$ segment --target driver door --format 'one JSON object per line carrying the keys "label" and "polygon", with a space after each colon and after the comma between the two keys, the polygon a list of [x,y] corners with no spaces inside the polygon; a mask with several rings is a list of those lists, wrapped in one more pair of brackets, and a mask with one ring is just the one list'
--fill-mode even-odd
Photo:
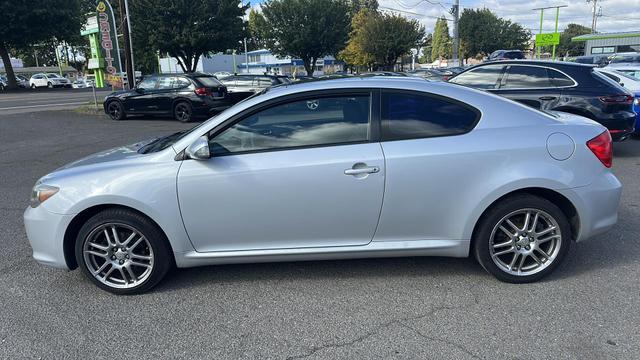
{"label": "driver door", "polygon": [[[210,133],[211,158],[207,160],[185,160],[180,168],[177,181],[179,203],[185,227],[196,250],[200,252],[364,245],[372,240],[381,210],[384,184],[384,162],[380,143],[371,141],[371,92],[365,90],[336,95],[301,98],[260,108]],[[319,102],[317,107],[306,106],[310,103]]]}
{"label": "driver door", "polygon": [[143,79],[124,101],[125,111],[129,113],[144,113],[157,111],[153,107],[153,97],[157,89],[158,78],[155,76],[154,76]]}

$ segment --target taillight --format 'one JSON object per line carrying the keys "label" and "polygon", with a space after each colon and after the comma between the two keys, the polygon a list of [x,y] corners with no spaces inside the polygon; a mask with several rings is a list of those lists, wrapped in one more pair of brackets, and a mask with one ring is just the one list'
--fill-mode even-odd
{"label": "taillight", "polygon": [[199,95],[211,96],[211,90],[208,88],[202,87],[200,88],[196,88],[195,91],[196,94]]}
{"label": "taillight", "polygon": [[594,138],[590,140],[586,143],[587,146],[602,163],[605,167],[610,168],[612,165],[613,154],[612,143],[612,139],[610,134],[608,130],[605,130],[604,132]]}
{"label": "taillight", "polygon": [[444,75],[442,78],[443,81],[447,81],[449,80],[451,76],[449,75]]}
{"label": "taillight", "polygon": [[624,94],[622,95],[614,95],[604,96],[599,98],[602,102],[607,103],[623,104],[627,104],[631,105],[633,102],[633,96]]}

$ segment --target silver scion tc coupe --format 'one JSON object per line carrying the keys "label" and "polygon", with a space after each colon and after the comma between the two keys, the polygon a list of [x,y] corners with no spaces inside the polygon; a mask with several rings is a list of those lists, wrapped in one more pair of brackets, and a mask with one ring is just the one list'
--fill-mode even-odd
{"label": "silver scion tc coupe", "polygon": [[610,170],[612,158],[611,137],[604,127],[586,118],[562,113],[544,113],[497,96],[453,84],[427,82],[421,79],[393,77],[370,77],[314,81],[274,87],[244,101],[188,131],[129,146],[111,149],[71,163],[38,180],[24,219],[34,258],[40,263],[65,269],[80,268],[97,286],[120,295],[146,291],[158,283],[172,266],[183,267],[218,264],[400,256],[474,256],[487,271],[502,281],[517,283],[536,281],[554,270],[564,258],[571,244],[598,235],[616,224],[621,185]]}

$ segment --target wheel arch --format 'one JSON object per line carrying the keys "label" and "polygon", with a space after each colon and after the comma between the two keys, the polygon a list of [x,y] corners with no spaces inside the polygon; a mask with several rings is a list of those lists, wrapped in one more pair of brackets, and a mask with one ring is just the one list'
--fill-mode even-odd
{"label": "wheel arch", "polygon": [[528,187],[511,191],[499,197],[490,203],[482,212],[475,222],[470,242],[470,249],[472,249],[475,236],[478,230],[478,227],[484,215],[487,211],[500,202],[509,197],[520,194],[529,194],[543,198],[553,203],[560,208],[560,209],[568,219],[571,229],[571,235],[573,240],[575,241],[580,229],[580,221],[579,214],[575,206],[567,197],[556,191],[548,188],[538,187]]}
{"label": "wheel arch", "polygon": [[93,216],[107,209],[119,208],[135,212],[145,217],[151,221],[165,237],[165,240],[172,254],[173,250],[171,243],[168,239],[166,232],[162,228],[154,219],[143,212],[132,207],[120,204],[112,204],[102,204],[91,206],[76,214],[67,227],[65,231],[63,242],[63,251],[66,264],[69,269],[72,270],[76,269],[78,266],[75,256],[75,241],[82,226]]}

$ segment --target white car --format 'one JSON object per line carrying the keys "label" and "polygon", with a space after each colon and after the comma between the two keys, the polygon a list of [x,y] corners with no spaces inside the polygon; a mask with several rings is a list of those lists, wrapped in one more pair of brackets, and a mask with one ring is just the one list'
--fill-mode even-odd
{"label": "white car", "polygon": [[94,81],[81,78],[79,78],[72,83],[72,88],[77,89],[82,88],[86,88],[93,87],[93,82]]}
{"label": "white car", "polygon": [[33,89],[40,87],[46,87],[50,88],[59,87],[71,87],[71,82],[67,79],[57,74],[53,73],[39,73],[32,76],[29,81],[29,86]]}
{"label": "white car", "polygon": [[615,70],[626,74],[634,77],[638,79],[640,79],[640,64],[618,63],[620,64],[612,64],[604,68],[604,69]]}
{"label": "white car", "polygon": [[[607,68],[597,68],[596,70],[615,81],[628,90],[635,93],[640,91],[640,78],[632,75],[628,73],[622,71],[618,68]],[[640,67],[638,67],[638,74],[640,77]]]}

